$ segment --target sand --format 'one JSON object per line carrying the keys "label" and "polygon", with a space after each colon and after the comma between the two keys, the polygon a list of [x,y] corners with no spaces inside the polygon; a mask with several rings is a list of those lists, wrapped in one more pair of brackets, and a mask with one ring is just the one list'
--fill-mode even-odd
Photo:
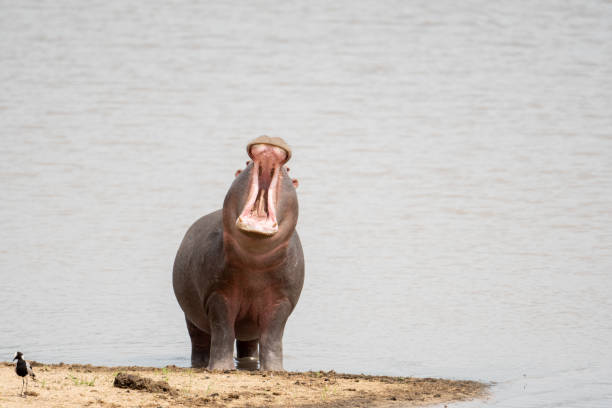
{"label": "sand", "polygon": [[[171,366],[165,368],[137,367],[100,367],[88,365],[32,363],[37,381],[30,380],[26,397],[19,396],[22,380],[14,372],[15,364],[0,362],[0,408],[19,407],[141,407],[145,408],[172,407],[396,407],[421,406],[486,397],[487,385],[472,381],[458,381],[428,378],[392,377],[343,374],[332,372],[308,372],[212,371]],[[116,383],[141,389],[119,388]]]}

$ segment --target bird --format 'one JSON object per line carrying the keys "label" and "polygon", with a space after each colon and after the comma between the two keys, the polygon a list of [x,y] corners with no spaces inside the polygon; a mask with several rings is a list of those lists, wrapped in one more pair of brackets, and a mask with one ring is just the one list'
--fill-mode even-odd
{"label": "bird", "polygon": [[[12,361],[17,360],[16,367],[15,371],[18,376],[22,377],[22,383],[21,396],[25,396],[27,392],[28,375],[35,379],[35,374],[32,369],[31,365],[23,358],[23,352],[17,351]],[[24,382],[25,384],[25,395],[24,392]]]}

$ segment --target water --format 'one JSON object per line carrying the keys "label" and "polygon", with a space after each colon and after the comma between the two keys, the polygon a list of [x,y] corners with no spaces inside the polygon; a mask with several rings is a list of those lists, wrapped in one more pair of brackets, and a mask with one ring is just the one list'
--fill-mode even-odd
{"label": "water", "polygon": [[188,226],[200,216],[220,207],[235,170],[244,166],[246,141],[262,133],[283,136],[293,146],[292,175],[300,180],[300,232],[306,256],[306,283],[298,306],[288,323],[284,340],[286,369],[465,378],[496,383],[490,400],[466,406],[525,407],[607,407],[612,405],[612,297],[612,3],[603,1],[483,2],[221,2],[104,2],[0,2],[0,138],[0,270],[3,286],[0,340],[0,359],[8,360],[18,348],[34,360],[103,364],[188,365],[189,343],[183,319],[171,289],[171,268],[176,250]]}

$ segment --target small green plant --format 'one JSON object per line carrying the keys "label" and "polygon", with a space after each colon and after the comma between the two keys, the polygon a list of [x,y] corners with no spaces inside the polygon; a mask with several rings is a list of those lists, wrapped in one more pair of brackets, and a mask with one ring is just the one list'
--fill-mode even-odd
{"label": "small green plant", "polygon": [[190,367],[187,371],[188,376],[189,380],[188,387],[186,387],[190,390],[192,385],[193,373],[193,371]]}
{"label": "small green plant", "polygon": [[327,396],[328,392],[328,386],[326,385],[324,385],[324,387],[321,394],[322,394],[322,400],[325,401],[327,399],[328,395]]}
{"label": "small green plant", "polygon": [[83,378],[78,378],[75,376],[70,375],[69,378],[73,381],[74,385],[78,386],[82,385],[89,386],[91,387],[95,385],[95,380],[96,382],[97,377],[94,377],[92,380],[88,381],[87,379]]}
{"label": "small green plant", "polygon": [[162,375],[162,379],[168,382],[168,370],[167,366],[161,369]]}
{"label": "small green plant", "polygon": [[182,392],[185,394],[189,394],[191,391],[192,383],[192,379],[193,373],[192,369],[188,369],[184,371],[188,374],[187,375],[189,380],[188,382],[189,383],[184,386],[183,385]]}
{"label": "small green plant", "polygon": [[330,396],[333,396],[337,391],[338,390],[334,387],[330,387],[326,384],[325,384],[321,392],[321,397],[323,401],[328,400],[326,399]]}
{"label": "small green plant", "polygon": [[213,385],[212,381],[211,383],[209,383],[205,392],[205,396],[208,396],[212,390]]}

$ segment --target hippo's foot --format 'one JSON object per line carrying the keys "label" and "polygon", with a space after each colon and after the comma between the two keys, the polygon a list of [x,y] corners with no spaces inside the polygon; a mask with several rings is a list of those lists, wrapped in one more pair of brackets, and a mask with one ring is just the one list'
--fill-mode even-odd
{"label": "hippo's foot", "polygon": [[270,353],[267,355],[262,355],[260,365],[260,370],[273,371],[284,371],[282,360],[282,351],[280,355],[275,355]]}
{"label": "hippo's foot", "polygon": [[209,334],[201,330],[187,319],[186,320],[187,328],[189,333],[192,345],[191,360],[191,366],[194,368],[202,368],[207,367],[209,363],[209,359],[211,343],[211,338]]}
{"label": "hippo's foot", "polygon": [[194,368],[206,368],[209,363],[209,348],[200,348],[197,346],[192,344],[191,361],[191,366]]}
{"label": "hippo's foot", "polygon": [[234,370],[236,369],[233,358],[229,359],[226,359],[214,361],[211,361],[208,366],[209,371],[210,370]]}
{"label": "hippo's foot", "polygon": [[283,359],[282,336],[285,323],[292,309],[292,305],[288,300],[278,304],[276,308],[269,312],[264,323],[265,328],[262,332],[259,341],[259,347],[260,367],[262,370],[283,371]]}
{"label": "hippo's foot", "polygon": [[234,360],[233,356],[235,335],[234,328],[235,323],[234,318],[230,312],[230,305],[227,299],[223,294],[215,292],[209,296],[206,306],[211,327],[210,342],[210,359],[208,369],[213,370],[235,370]]}

